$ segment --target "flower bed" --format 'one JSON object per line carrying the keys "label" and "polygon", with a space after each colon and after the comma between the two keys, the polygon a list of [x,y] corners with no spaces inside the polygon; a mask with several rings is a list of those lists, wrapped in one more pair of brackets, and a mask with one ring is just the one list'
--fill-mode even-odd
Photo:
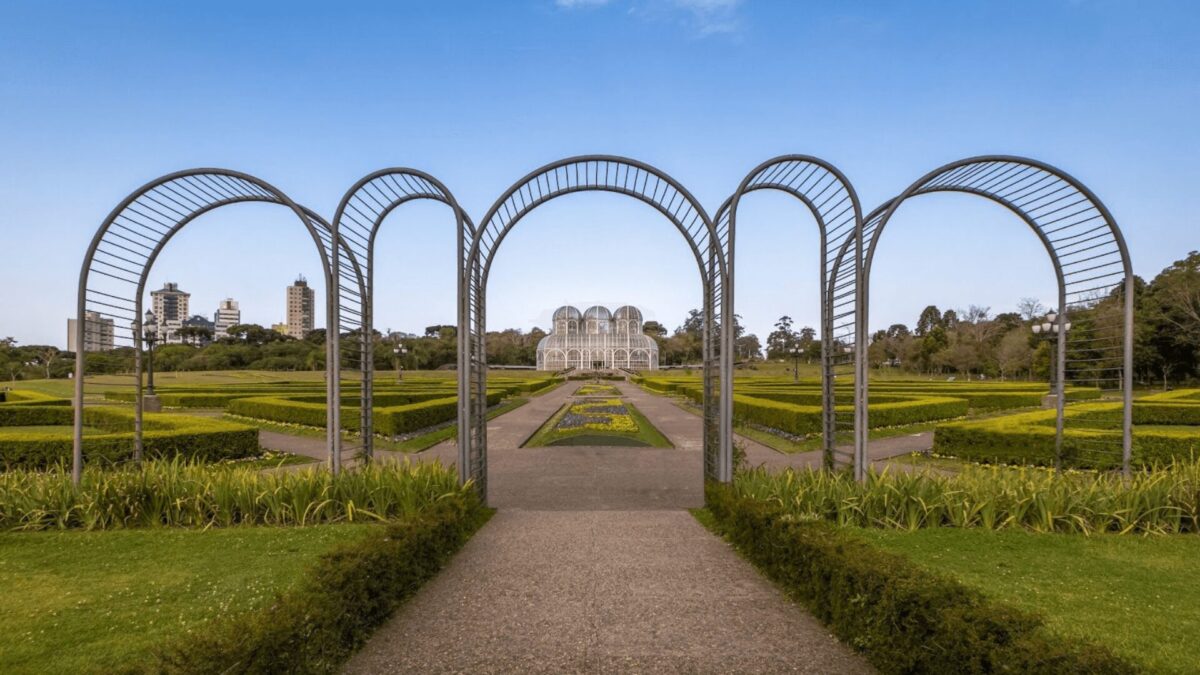
{"label": "flower bed", "polygon": [[618,398],[591,399],[566,405],[527,441],[526,447],[566,445],[608,445],[670,447],[670,442],[634,407]]}

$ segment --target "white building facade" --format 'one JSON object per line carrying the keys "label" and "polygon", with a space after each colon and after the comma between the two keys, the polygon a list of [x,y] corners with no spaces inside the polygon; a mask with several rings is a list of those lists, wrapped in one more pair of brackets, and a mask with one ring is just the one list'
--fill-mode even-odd
{"label": "white building facade", "polygon": [[189,306],[190,294],[179,289],[178,283],[167,282],[162,289],[151,292],[152,310],[155,316],[157,336],[160,343],[181,343],[182,339],[178,334],[178,330],[183,327],[184,321],[189,318]]}
{"label": "white building facade", "polygon": [[638,308],[626,305],[613,312],[602,306],[594,306],[581,313],[576,307],[562,306],[554,312],[551,332],[539,342],[537,350],[537,370],[552,371],[569,369],[592,370],[609,369],[654,370],[659,368],[658,344],[643,332],[643,316]]}
{"label": "white building facade", "polygon": [[219,306],[214,315],[214,337],[219,338],[228,336],[228,330],[233,326],[241,323],[241,317],[239,303],[231,298],[226,298],[220,302]]}

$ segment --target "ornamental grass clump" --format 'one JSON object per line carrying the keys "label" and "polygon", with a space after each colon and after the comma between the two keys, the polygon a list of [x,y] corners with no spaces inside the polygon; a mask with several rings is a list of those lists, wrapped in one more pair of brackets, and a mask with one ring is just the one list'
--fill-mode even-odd
{"label": "ornamental grass clump", "polygon": [[175,460],[147,462],[119,469],[86,471],[79,487],[72,485],[69,471],[61,467],[47,471],[13,471],[0,474],[0,530],[85,529],[89,530],[162,526],[173,527],[224,527],[242,525],[300,526],[330,523],[394,519],[420,513],[438,501],[470,489],[458,486],[456,474],[437,464],[374,464],[346,471],[336,476],[319,467],[296,471],[263,471],[249,467],[210,465]]}
{"label": "ornamental grass clump", "polygon": [[985,466],[969,467],[960,474],[871,472],[862,484],[845,472],[835,473],[807,470],[770,473],[761,468],[740,473],[733,484],[738,496],[781,505],[796,520],[822,520],[850,526],[914,530],[931,527],[983,528],[988,530],[1023,529],[1038,532],[1083,533],[1200,533],[1200,460],[1194,459],[1138,472],[1126,479],[1117,474]]}

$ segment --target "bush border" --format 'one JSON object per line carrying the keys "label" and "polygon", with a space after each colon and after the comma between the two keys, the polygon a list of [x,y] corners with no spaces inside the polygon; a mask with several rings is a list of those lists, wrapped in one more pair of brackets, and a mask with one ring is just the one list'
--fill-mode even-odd
{"label": "bush border", "polygon": [[334,673],[392,614],[444,565],[495,512],[482,506],[472,492],[460,496],[445,499],[424,514],[377,528],[363,539],[346,543],[321,556],[296,587],[278,595],[273,603],[237,616],[214,621],[205,631],[159,648],[152,666],[141,669],[145,672],[186,673]]}
{"label": "bush border", "polygon": [[728,487],[710,483],[706,488],[707,511],[699,515],[788,595],[803,604],[842,640],[864,654],[882,673],[938,672],[943,673],[1044,672],[1067,673],[1135,673],[1140,668],[1100,645],[1064,638],[1047,630],[1041,617],[988,598],[958,581],[927,572],[905,557],[879,549],[830,523],[797,520],[789,516],[777,505],[737,497]]}

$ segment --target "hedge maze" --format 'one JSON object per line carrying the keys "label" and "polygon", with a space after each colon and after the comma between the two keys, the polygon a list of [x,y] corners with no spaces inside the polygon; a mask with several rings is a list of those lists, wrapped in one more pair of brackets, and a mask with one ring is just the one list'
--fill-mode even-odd
{"label": "hedge maze", "polygon": [[[281,382],[268,385],[259,384],[243,385],[159,387],[158,396],[164,407],[220,409],[234,416],[324,429],[326,422],[326,402],[323,382]],[[375,384],[373,398],[372,422],[376,433],[389,436],[409,433],[453,421],[457,414],[457,383],[451,378],[410,378],[398,383]],[[488,404],[495,405],[506,398],[537,393],[560,381],[551,377],[489,377]],[[360,431],[362,420],[360,390],[357,385],[343,384],[341,394],[341,424],[344,431]],[[134,393],[127,391],[107,391],[104,396],[110,401],[132,402]]]}
{"label": "hedge maze", "polygon": [[[949,382],[886,381],[872,383],[868,418],[871,429],[912,425],[965,417],[970,413],[1036,407],[1041,404],[1046,386],[1028,383],[957,383]],[[796,436],[804,436],[821,433],[821,386],[818,380],[803,380],[797,383],[782,378],[744,378],[734,382],[734,423],[762,426]],[[694,402],[703,401],[702,383],[697,377],[664,375],[637,378],[637,382],[650,391],[684,397]],[[1072,388],[1068,390],[1068,400],[1082,400],[1100,398],[1100,391],[1092,389]],[[853,413],[853,402],[848,391],[835,397],[837,412]]]}
{"label": "hedge maze", "polygon": [[[257,428],[237,418],[324,428],[327,419],[323,382],[281,382],[269,384],[189,385],[158,387],[157,397],[170,412],[144,414],[144,451],[146,458],[184,458],[207,462],[258,455]],[[33,469],[47,468],[70,460],[72,448],[72,410],[69,399],[23,390],[0,391],[0,467]],[[374,397],[373,422],[376,433],[388,436],[407,434],[454,421],[457,414],[456,382],[449,378],[412,378],[400,383],[377,385]],[[84,452],[88,460],[109,464],[133,458],[133,390],[109,390],[102,395],[110,405],[90,405],[85,408]],[[546,389],[560,380],[549,377],[489,377],[488,403],[493,406],[507,398],[531,394]],[[343,385],[342,429],[353,432],[361,427],[359,388]],[[188,409],[221,410],[236,419],[216,419],[185,414]]]}
{"label": "hedge maze", "polygon": [[[1054,465],[1056,411],[1041,408],[1047,385],[1038,383],[895,381],[872,381],[868,419],[871,430],[922,424],[936,424],[933,452],[937,454],[986,463]],[[1200,390],[1181,390],[1139,397],[1133,406],[1134,433],[1133,462],[1140,467],[1189,458],[1200,451]],[[734,422],[801,437],[821,434],[821,382],[807,379],[797,383],[783,378],[739,378],[735,383]],[[1073,468],[1096,469],[1120,468],[1120,455],[1104,456],[1087,450],[1101,440],[1120,445],[1121,403],[1103,401],[1099,389],[1068,386],[1062,465]],[[657,393],[680,396],[697,403],[703,400],[702,382],[695,376],[663,374],[636,378],[640,386]],[[853,412],[849,392],[835,397],[838,412]]]}
{"label": "hedge maze", "polygon": [[[35,391],[4,391],[0,405],[0,465],[6,469],[45,469],[69,461],[72,453],[72,432],[73,410],[68,399],[58,399]],[[202,461],[213,461],[250,456],[260,452],[256,430],[250,427],[225,421],[192,416],[146,413],[143,422],[143,447],[147,458],[184,458]],[[84,450],[89,461],[111,464],[131,459],[133,454],[134,413],[130,408],[114,406],[92,406],[84,410]]]}
{"label": "hedge maze", "polygon": [[[1054,464],[1056,419],[1054,410],[1039,410],[989,419],[963,421],[939,425],[935,431],[933,452],[986,463],[1049,465]],[[1183,390],[1147,396],[1134,401],[1133,465],[1140,467],[1152,467],[1195,457],[1200,450],[1200,390]],[[1066,407],[1061,465],[1068,468],[1093,469],[1120,469],[1120,456],[1102,455],[1087,451],[1099,441],[1118,442],[1120,437],[1122,408],[1119,403],[1091,402]]]}

